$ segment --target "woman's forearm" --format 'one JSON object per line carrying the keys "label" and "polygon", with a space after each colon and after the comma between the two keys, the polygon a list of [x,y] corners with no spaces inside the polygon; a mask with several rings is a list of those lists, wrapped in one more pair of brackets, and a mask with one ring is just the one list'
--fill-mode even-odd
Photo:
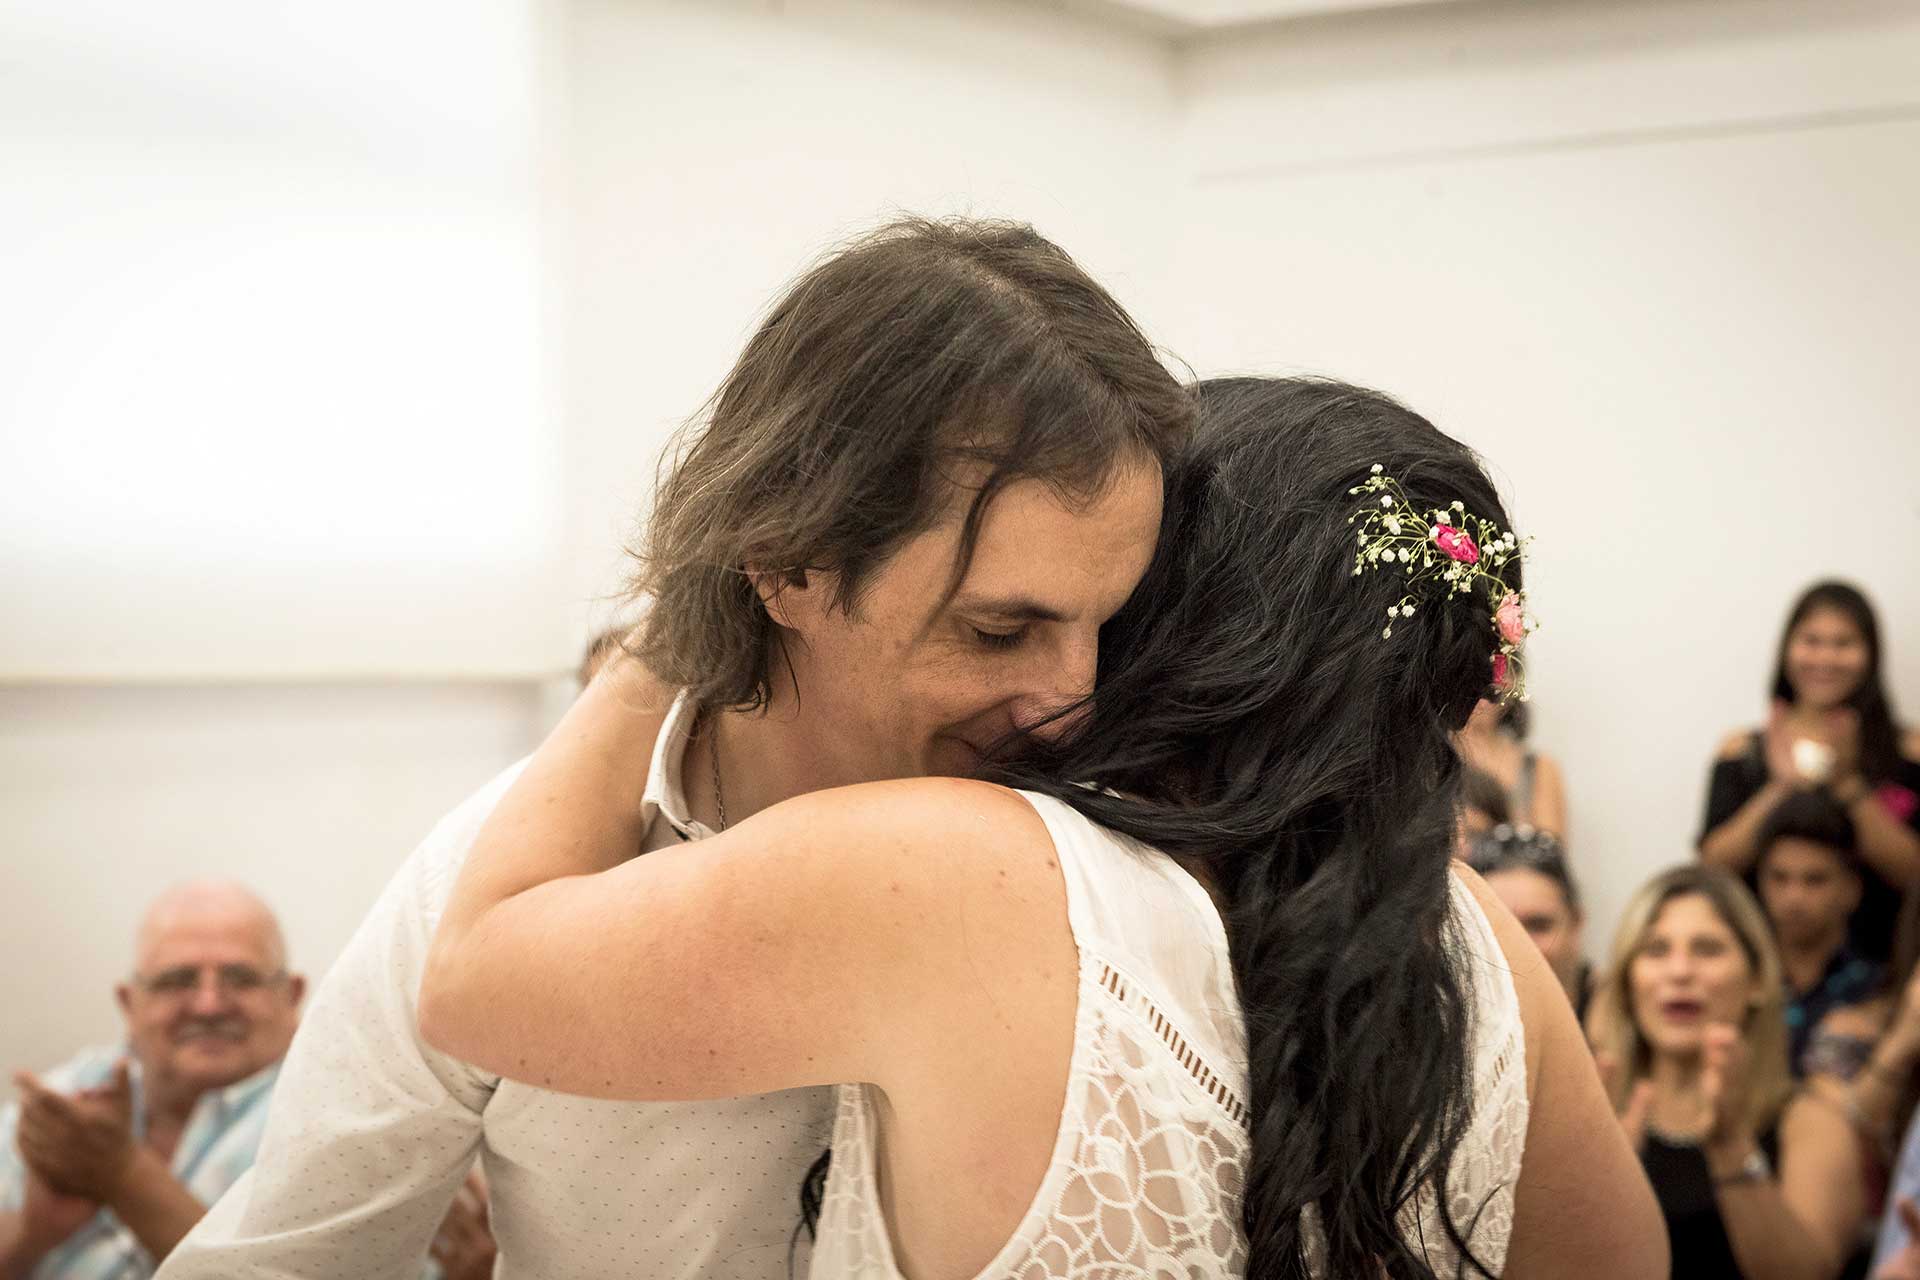
{"label": "woman's forearm", "polygon": [[671,696],[630,662],[616,662],[587,688],[509,788],[483,826],[463,866],[436,938],[436,946],[457,944],[490,907],[544,883],[571,876],[596,874],[618,865],[635,854],[645,834],[644,793],[655,740]]}
{"label": "woman's forearm", "polygon": [[1832,1280],[1845,1260],[1826,1233],[1807,1220],[1790,1200],[1779,1175],[1756,1178],[1741,1176],[1746,1160],[1759,1149],[1751,1138],[1736,1138],[1702,1148],[1726,1234],[1745,1280]]}
{"label": "woman's forearm", "polygon": [[1854,823],[1860,855],[1880,876],[1903,892],[1920,886],[1920,835],[1888,810],[1871,787],[1864,787],[1848,806],[1848,812]]}
{"label": "woman's forearm", "polygon": [[1701,840],[1699,850],[1702,861],[1737,874],[1744,873],[1758,857],[1757,839],[1760,829],[1768,815],[1795,787],[1789,782],[1774,779],[1769,781],[1730,817],[1707,833]]}
{"label": "woman's forearm", "polygon": [[1779,1184],[1771,1179],[1716,1185],[1716,1198],[1730,1245],[1745,1280],[1830,1280],[1839,1273],[1843,1258],[1794,1214],[1782,1195]]}

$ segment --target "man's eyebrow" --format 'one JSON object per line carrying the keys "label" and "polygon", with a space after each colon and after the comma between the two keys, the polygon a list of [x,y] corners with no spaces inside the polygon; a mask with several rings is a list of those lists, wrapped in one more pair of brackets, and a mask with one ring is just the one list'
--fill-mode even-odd
{"label": "man's eyebrow", "polygon": [[997,597],[964,594],[954,597],[952,608],[969,614],[1007,621],[1034,621],[1065,622],[1069,618],[1059,610],[1026,596]]}

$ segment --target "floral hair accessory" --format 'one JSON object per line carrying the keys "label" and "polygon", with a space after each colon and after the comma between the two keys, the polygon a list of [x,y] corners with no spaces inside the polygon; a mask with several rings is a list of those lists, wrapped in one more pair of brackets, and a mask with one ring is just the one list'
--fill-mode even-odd
{"label": "floral hair accessory", "polygon": [[1414,616],[1423,598],[1429,602],[1481,595],[1492,618],[1495,646],[1491,661],[1491,681],[1502,703],[1526,700],[1521,649],[1539,621],[1526,610],[1525,592],[1512,589],[1501,575],[1509,564],[1519,565],[1525,540],[1467,512],[1460,501],[1422,512],[1412,506],[1399,484],[1376,462],[1365,482],[1348,490],[1352,495],[1366,495],[1366,501],[1347,523],[1358,526],[1354,577],[1371,570],[1396,570],[1405,577],[1408,593],[1388,609],[1382,639],[1392,638],[1394,620]]}

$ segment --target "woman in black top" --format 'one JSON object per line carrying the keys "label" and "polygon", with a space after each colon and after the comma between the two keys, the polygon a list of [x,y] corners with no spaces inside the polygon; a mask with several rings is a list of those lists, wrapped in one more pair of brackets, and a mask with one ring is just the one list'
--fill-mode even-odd
{"label": "woman in black top", "polygon": [[1674,1280],[1833,1280],[1856,1242],[1865,1203],[1860,1146],[1842,1107],[1794,1090],[1788,1071],[1781,971],[1760,906],[1734,877],[1712,868],[1689,864],[1665,871],[1640,889],[1624,909],[1606,972],[1595,991],[1587,1029],[1608,1088],[1658,1199],[1668,1226]]}
{"label": "woman in black top", "polygon": [[1856,828],[1865,889],[1853,922],[1853,946],[1868,959],[1883,963],[1890,954],[1894,919],[1903,893],[1920,885],[1920,733],[1901,731],[1881,679],[1881,649],[1874,611],[1859,590],[1840,582],[1821,582],[1806,591],[1792,609],[1781,642],[1772,685],[1773,709],[1765,729],[1737,731],[1724,741],[1712,771],[1699,850],[1703,861],[1743,876],[1752,888],[1761,825],[1777,804],[1794,789],[1822,786],[1845,807]]}

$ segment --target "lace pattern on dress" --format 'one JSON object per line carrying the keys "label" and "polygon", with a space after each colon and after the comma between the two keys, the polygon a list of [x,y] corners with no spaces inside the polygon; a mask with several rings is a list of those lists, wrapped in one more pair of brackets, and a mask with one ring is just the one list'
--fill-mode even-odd
{"label": "lace pattern on dress", "polygon": [[[1244,1104],[1151,998],[1113,965],[1083,950],[1073,1061],[1053,1160],[1032,1205],[1007,1244],[979,1276],[1024,1280],[1228,1276],[1245,1270],[1238,1195],[1248,1147]],[[870,1086],[841,1086],[834,1150],[811,1274],[818,1279],[899,1280],[877,1193]]]}
{"label": "lace pattern on dress", "polygon": [[[1071,1072],[1052,1160],[1030,1208],[1001,1251],[977,1276],[1021,1280],[1111,1280],[1115,1277],[1192,1280],[1243,1274],[1247,1262],[1240,1199],[1249,1149],[1247,1119],[1238,1064],[1209,1062],[1139,982],[1105,959],[1082,947],[1080,989]],[[1463,886],[1454,899],[1461,958],[1474,1011],[1473,1112],[1448,1179],[1447,1205],[1479,1261],[1496,1275],[1504,1268],[1527,1119],[1523,1033],[1514,990],[1490,928]],[[840,1086],[831,1166],[810,1273],[818,1280],[901,1280],[877,1194],[875,1117],[869,1085]],[[1478,1275],[1450,1243],[1435,1188],[1427,1185],[1401,1215],[1405,1238],[1420,1243],[1437,1277]],[[1323,1240],[1307,1210],[1308,1255],[1315,1275],[1325,1276]]]}

